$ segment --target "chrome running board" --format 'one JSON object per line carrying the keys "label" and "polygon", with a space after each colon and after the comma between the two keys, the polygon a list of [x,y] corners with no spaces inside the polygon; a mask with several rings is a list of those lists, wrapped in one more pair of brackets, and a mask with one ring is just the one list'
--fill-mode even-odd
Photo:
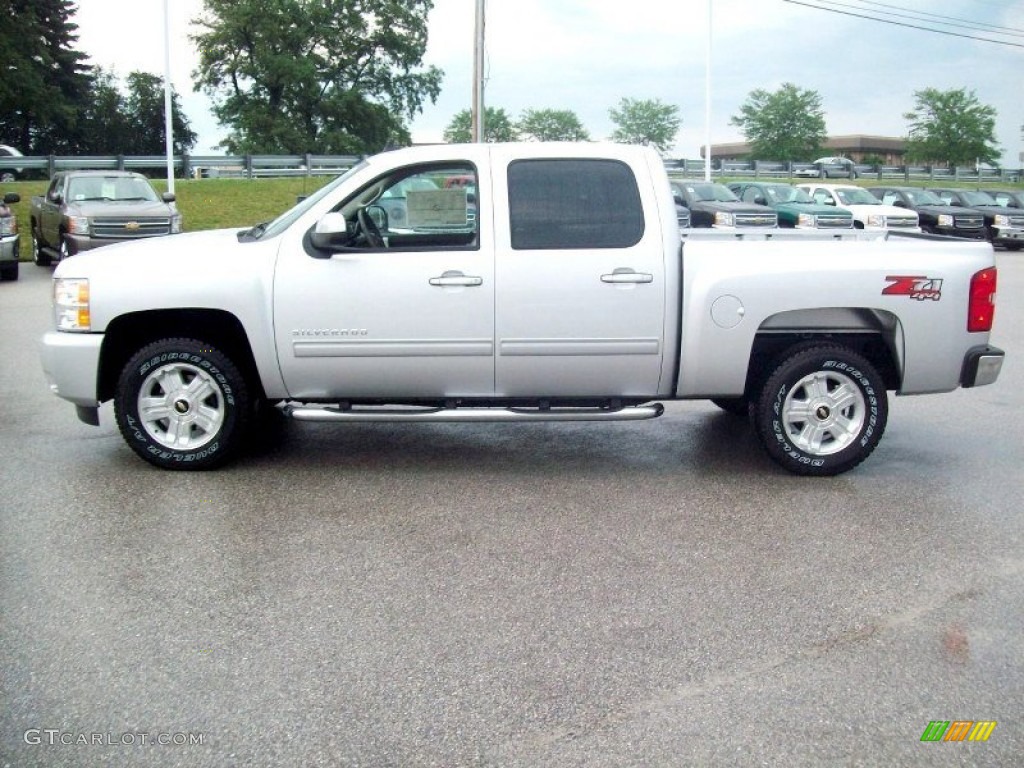
{"label": "chrome running board", "polygon": [[343,408],[336,406],[287,403],[280,409],[291,418],[302,421],[363,423],[370,422],[414,422],[418,423],[471,422],[538,422],[569,421],[636,421],[660,417],[665,410],[661,403],[639,406],[629,406],[616,409],[600,408],[499,408],[477,407],[442,408],[398,407],[375,407]]}

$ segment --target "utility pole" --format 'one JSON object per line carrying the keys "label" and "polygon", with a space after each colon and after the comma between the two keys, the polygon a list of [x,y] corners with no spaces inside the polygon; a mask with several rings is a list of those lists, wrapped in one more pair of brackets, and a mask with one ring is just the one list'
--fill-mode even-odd
{"label": "utility pole", "polygon": [[166,153],[168,192],[174,195],[175,191],[174,180],[173,145],[172,122],[172,95],[171,72],[170,37],[170,17],[168,0],[163,0],[163,7],[164,14],[165,58],[164,96]]}
{"label": "utility pole", "polygon": [[711,114],[712,92],[711,80],[712,74],[712,0],[707,0],[707,12],[708,16],[707,24],[706,64],[705,87],[705,138],[704,181],[711,181]]}
{"label": "utility pole", "polygon": [[484,117],[485,113],[484,102],[485,16],[485,0],[477,0],[476,6],[474,55],[474,64],[471,129],[472,141],[478,143],[483,143],[485,134]]}

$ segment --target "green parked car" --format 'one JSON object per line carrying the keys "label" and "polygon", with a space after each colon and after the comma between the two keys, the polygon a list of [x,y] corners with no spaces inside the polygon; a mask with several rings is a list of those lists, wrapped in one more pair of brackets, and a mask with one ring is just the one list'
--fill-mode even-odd
{"label": "green parked car", "polygon": [[743,182],[735,182],[728,185],[731,190],[745,202],[767,205],[778,213],[778,227],[808,229],[853,229],[853,215],[848,211],[816,203],[807,192],[785,183]]}

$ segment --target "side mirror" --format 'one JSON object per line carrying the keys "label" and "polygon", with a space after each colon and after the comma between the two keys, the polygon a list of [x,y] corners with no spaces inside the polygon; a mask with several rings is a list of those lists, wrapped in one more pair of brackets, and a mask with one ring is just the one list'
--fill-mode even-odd
{"label": "side mirror", "polygon": [[19,194],[15,193],[8,193],[4,195],[3,201],[5,205],[9,205],[19,203],[21,199]]}
{"label": "side mirror", "polygon": [[51,202],[58,205],[62,204],[63,200],[62,196],[60,192],[52,192],[48,197]]}
{"label": "side mirror", "polygon": [[758,195],[754,197],[753,203],[759,205],[768,205],[765,197],[761,195]]}
{"label": "side mirror", "polygon": [[161,199],[166,203],[171,203],[175,202],[176,198],[175,194],[170,192],[166,192],[161,195]]}
{"label": "side mirror", "polygon": [[896,199],[891,202],[892,206],[903,208],[908,208],[908,206],[902,199]]}
{"label": "side mirror", "polygon": [[311,235],[311,241],[314,247],[325,250],[330,250],[344,244],[349,239],[349,224],[343,213],[331,212],[326,214],[318,220]]}
{"label": "side mirror", "polygon": [[684,207],[688,207],[686,202],[682,195],[677,192],[673,192],[673,198],[676,205]]}

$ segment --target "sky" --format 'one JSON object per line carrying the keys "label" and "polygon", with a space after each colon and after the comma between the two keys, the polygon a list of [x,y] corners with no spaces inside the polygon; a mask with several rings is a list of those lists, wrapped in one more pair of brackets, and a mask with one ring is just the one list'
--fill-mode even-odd
{"label": "sky", "polygon": [[[821,95],[828,135],[906,136],[907,122],[903,115],[914,108],[914,93],[925,88],[973,90],[981,102],[997,109],[996,135],[1005,167],[1021,167],[1024,148],[1024,0],[892,0],[887,7],[986,24],[1016,29],[1015,36],[996,36],[993,31],[939,27],[953,32],[1013,42],[1017,47],[929,32],[833,13],[782,0],[711,0],[711,142],[717,144],[745,139],[730,120],[755,88],[773,91],[788,82]],[[486,105],[505,109],[514,119],[527,109],[572,109],[595,139],[605,139],[615,130],[608,113],[622,98],[655,99],[677,106],[683,122],[670,158],[698,158],[705,139],[705,75],[708,58],[708,0],[486,0]],[[164,74],[163,0],[77,0],[78,48],[95,64],[123,76],[137,70]],[[429,18],[429,41],[424,63],[439,66],[445,73],[440,97],[411,123],[414,142],[438,142],[454,114],[471,106],[475,0],[436,0]],[[211,114],[209,97],[192,89],[198,55],[188,36],[197,30],[189,23],[202,12],[203,0],[170,0],[171,75],[185,114],[199,138],[193,154],[221,154],[216,145],[227,133]],[[876,13],[865,0],[842,0],[848,13]]]}

